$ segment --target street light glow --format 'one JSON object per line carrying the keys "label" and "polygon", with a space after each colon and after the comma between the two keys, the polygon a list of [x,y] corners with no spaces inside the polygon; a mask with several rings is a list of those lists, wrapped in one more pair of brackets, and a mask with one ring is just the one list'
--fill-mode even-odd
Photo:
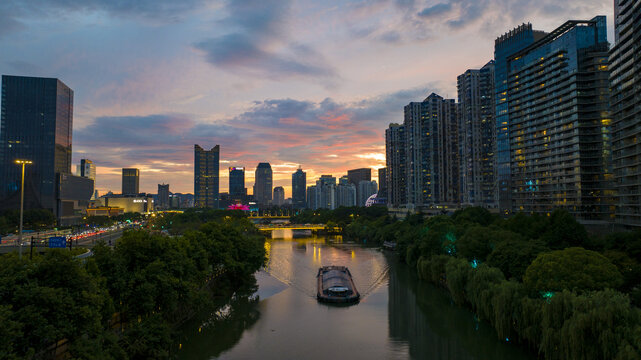
{"label": "street light glow", "polygon": [[15,160],[15,163],[18,164],[31,164],[34,163],[30,160]]}

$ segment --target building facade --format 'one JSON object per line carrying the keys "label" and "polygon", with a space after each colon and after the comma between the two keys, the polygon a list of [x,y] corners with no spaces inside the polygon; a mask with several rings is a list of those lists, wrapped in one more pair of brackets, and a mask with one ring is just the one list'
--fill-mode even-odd
{"label": "building facade", "polygon": [[209,150],[205,150],[195,143],[195,160],[194,183],[194,207],[219,208],[219,172],[220,144]]}
{"label": "building facade", "polygon": [[376,181],[368,181],[364,180],[359,182],[357,194],[358,197],[357,202],[357,206],[365,206],[367,201],[370,197],[378,192],[378,187]]}
{"label": "building facade", "polygon": [[496,208],[495,158],[494,154],[496,143],[494,108],[494,61],[492,60],[480,69],[470,69],[457,77],[457,82],[459,109],[458,115],[459,129],[460,163],[460,177],[461,201],[463,205],[480,206],[487,208]]}
{"label": "building facade", "polygon": [[378,195],[381,198],[387,198],[386,191],[387,193],[387,168],[379,168],[378,171],[379,186]]}
{"label": "building facade", "polygon": [[510,166],[510,143],[509,132],[510,128],[508,82],[508,57],[532,44],[546,35],[544,31],[533,30],[532,25],[528,23],[517,27],[496,39],[494,55],[495,63],[495,106],[496,128],[496,146],[495,157],[496,169],[495,173],[497,185],[497,197],[499,210],[504,214],[508,214],[512,211],[511,192],[512,188]]}
{"label": "building facade", "polygon": [[135,195],[140,193],[139,186],[139,177],[140,179],[139,169],[135,168],[122,168],[122,195]]}
{"label": "building facade", "polygon": [[295,209],[301,209],[306,207],[306,173],[299,167],[296,172],[292,174],[292,204]]}
{"label": "building facade", "polygon": [[590,20],[582,21],[569,21],[529,46],[512,54],[506,59],[507,73],[507,109],[511,183],[511,210],[535,213],[548,213],[557,208],[563,208],[584,221],[609,221],[615,212],[611,165],[611,135],[609,105],[608,43],[606,37],[606,20],[603,15]]}
{"label": "building facade", "polygon": [[[0,210],[19,209],[21,174],[21,167],[14,162],[18,160],[29,160],[33,163],[25,166],[25,186],[24,205],[25,209],[40,208],[48,209],[58,216],[57,180],[60,174],[71,174],[73,109],[73,91],[60,80],[53,78],[42,78],[2,75],[0,131]],[[18,207],[14,207],[14,197],[18,202]]]}
{"label": "building facade", "polygon": [[156,204],[157,208],[163,209],[167,209],[171,207],[170,200],[170,195],[169,184],[158,184],[158,203]]}
{"label": "building facade", "polygon": [[229,193],[231,201],[239,203],[244,203],[246,199],[245,176],[245,167],[229,167]]}
{"label": "building facade", "polygon": [[273,184],[272,171],[271,167],[269,163],[259,163],[256,169],[255,174],[254,195],[254,199],[257,204],[261,206],[267,206],[271,204],[272,198],[272,190]]}
{"label": "building facade", "polygon": [[273,188],[273,199],[272,201],[273,205],[280,206],[284,205],[285,201],[285,192],[283,187],[282,186],[278,186]]}
{"label": "building facade", "polygon": [[331,175],[322,175],[316,182],[316,189],[315,193],[316,197],[315,204],[316,205],[315,209],[321,208],[333,210],[337,207],[336,202],[336,178]]}
{"label": "building facade", "polygon": [[610,75],[611,93],[613,170],[615,181],[617,196],[616,221],[624,225],[637,227],[641,226],[641,164],[641,141],[639,137],[641,133],[641,46],[641,2],[633,0],[615,0],[615,43],[610,54]]}
{"label": "building facade", "polygon": [[354,184],[350,183],[347,176],[344,176],[339,179],[339,182],[336,188],[336,197],[337,195],[336,203],[337,207],[351,207],[356,206],[357,201],[356,194],[356,188]]}
{"label": "building facade", "polygon": [[[371,168],[360,168],[356,169],[348,170],[347,176],[350,182],[355,185],[357,193],[357,204],[360,197],[359,190],[359,186],[360,181],[371,181]],[[362,206],[364,205],[359,205]]]}
{"label": "building facade", "polygon": [[407,186],[406,159],[406,142],[405,129],[404,125],[394,124],[390,124],[385,133],[386,152],[387,202],[391,207],[398,207],[407,203]]}
{"label": "building facade", "polygon": [[404,127],[406,143],[405,168],[407,177],[406,193],[407,203],[417,207],[431,207],[436,205],[459,204],[459,157],[457,111],[456,104],[453,99],[446,99],[432,92],[423,102],[413,102],[404,107],[405,118]]}
{"label": "building facade", "polygon": [[92,195],[91,199],[93,200],[97,198],[96,193],[95,187],[96,175],[96,167],[92,160],[86,159],[81,159],[80,164],[78,167],[78,172],[77,176],[88,178],[94,181],[94,185],[92,188]]}

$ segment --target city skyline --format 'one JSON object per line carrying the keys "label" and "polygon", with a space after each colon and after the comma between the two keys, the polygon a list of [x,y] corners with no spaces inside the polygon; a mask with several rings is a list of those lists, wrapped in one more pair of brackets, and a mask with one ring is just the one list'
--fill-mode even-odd
{"label": "city skyline", "polygon": [[[291,175],[300,163],[308,173],[309,185],[323,174],[343,175],[349,168],[384,168],[384,130],[390,122],[402,122],[401,107],[434,91],[449,99],[456,96],[456,76],[471,68],[479,68],[492,56],[494,39],[506,30],[529,21],[548,32],[569,18],[589,18],[600,13],[608,16],[608,31],[612,33],[612,1],[573,1],[560,7],[550,0],[535,4],[519,3],[518,7],[496,2],[480,4],[476,2],[395,2],[389,1],[322,4],[288,1],[245,3],[195,1],[176,6],[168,2],[142,2],[137,9],[96,0],[91,6],[74,7],[47,0],[39,4],[41,12],[34,12],[33,5],[10,2],[0,5],[3,20],[0,29],[0,73],[59,78],[75,90],[73,164],[84,158],[93,159],[97,168],[97,188],[102,195],[108,190],[118,192],[122,167],[140,168],[141,191],[154,192],[158,183],[170,183],[174,192],[193,192],[192,146],[195,142],[209,147],[221,144],[221,166],[244,166],[250,169],[259,162],[271,162],[274,173],[274,186],[282,186],[291,195]],[[221,172],[221,192],[227,191],[227,172]],[[251,189],[254,175],[249,171],[246,186]],[[248,52],[259,60],[242,55]]]}

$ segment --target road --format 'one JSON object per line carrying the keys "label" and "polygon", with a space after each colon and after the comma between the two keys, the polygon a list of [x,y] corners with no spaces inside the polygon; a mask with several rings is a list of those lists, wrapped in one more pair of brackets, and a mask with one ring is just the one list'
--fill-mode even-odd
{"label": "road", "polygon": [[[122,235],[124,229],[119,229],[111,231],[104,232],[73,240],[72,247],[78,247],[91,248],[97,243],[102,240],[108,245],[113,246]],[[7,253],[20,249],[13,242],[7,243],[4,242],[0,247],[0,254]],[[31,240],[31,236],[25,236],[23,240],[25,243],[23,246],[23,254],[28,254],[30,250],[29,241]],[[34,251],[39,251],[46,248],[37,245],[37,243],[34,243]]]}

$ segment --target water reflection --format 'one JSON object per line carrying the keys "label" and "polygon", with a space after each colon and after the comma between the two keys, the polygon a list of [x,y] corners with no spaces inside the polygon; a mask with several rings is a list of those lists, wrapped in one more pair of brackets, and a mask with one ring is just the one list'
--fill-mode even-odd
{"label": "water reflection", "polygon": [[448,294],[442,289],[418,280],[407,266],[391,266],[389,278],[389,294],[388,313],[390,336],[393,342],[408,343],[410,357],[417,359],[527,359],[532,358],[520,348],[499,341],[494,330],[486,323],[479,322],[473,313],[453,304]]}
{"label": "water reflection", "polygon": [[[472,313],[453,304],[442,290],[417,281],[407,268],[376,249],[365,248],[338,238],[293,238],[287,239],[273,239],[266,242],[269,258],[264,270],[256,274],[258,291],[251,296],[236,296],[222,312],[211,314],[185,325],[182,330],[182,349],[177,353],[180,359],[313,359],[344,358],[369,359],[529,359],[519,348],[498,341],[493,330],[486,325],[475,321]],[[316,302],[316,274],[319,267],[326,265],[344,265],[350,268],[356,287],[362,295],[361,303],[348,307],[330,306]]]}

